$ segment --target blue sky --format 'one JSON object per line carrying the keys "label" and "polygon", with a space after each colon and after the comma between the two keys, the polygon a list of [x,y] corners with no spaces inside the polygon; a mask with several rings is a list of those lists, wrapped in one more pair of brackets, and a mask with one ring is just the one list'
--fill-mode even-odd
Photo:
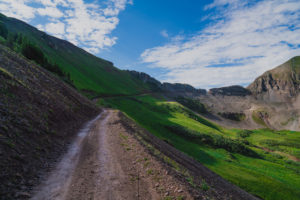
{"label": "blue sky", "polygon": [[29,23],[50,34],[67,40],[98,56],[111,61],[118,67],[122,69],[129,69],[146,72],[162,81],[187,83],[199,88],[209,88],[239,84],[246,86],[260,74],[286,61],[292,57],[300,54],[300,0],[259,0],[255,1],[235,0],[209,0],[205,1],[195,0],[186,1],[182,0],[0,0],[0,12],[12,17],[16,17]]}
{"label": "blue sky", "polygon": [[209,21],[204,21],[202,17],[206,17],[206,13],[203,9],[208,1],[191,0],[189,3],[182,3],[185,1],[179,0],[163,0],[163,4],[161,0],[155,0],[147,1],[143,1],[134,1],[134,4],[127,6],[126,10],[119,15],[120,22],[117,29],[116,28],[112,33],[118,37],[118,43],[109,49],[100,53],[100,56],[108,59],[114,61],[115,65],[122,69],[128,69],[128,68],[149,73],[154,76],[159,78],[163,77],[166,70],[162,68],[154,68],[148,67],[142,62],[141,55],[146,49],[156,46],[166,44],[173,38],[181,34],[192,34],[205,26]]}

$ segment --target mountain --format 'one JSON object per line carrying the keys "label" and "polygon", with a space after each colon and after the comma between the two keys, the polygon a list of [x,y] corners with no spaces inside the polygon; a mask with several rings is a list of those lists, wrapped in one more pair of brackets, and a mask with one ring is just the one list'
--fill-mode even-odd
{"label": "mountain", "polygon": [[295,98],[299,95],[300,89],[300,56],[291,59],[285,63],[271,70],[266,72],[260,76],[252,83],[247,87],[256,97],[269,101],[273,102],[279,102],[287,100],[291,98]]}
{"label": "mountain", "polygon": [[[300,129],[300,108],[299,104],[300,100],[299,94],[300,88],[300,57],[298,56],[273,69],[266,72],[257,78],[246,88],[239,87],[246,92],[244,97],[237,94],[232,96],[233,89],[228,94],[218,92],[217,95],[203,97],[199,97],[200,101],[205,104],[211,109],[215,116],[219,116],[220,122],[224,125],[234,127],[241,127],[250,129],[262,127],[266,127],[279,130],[284,129],[299,131]],[[243,114],[245,116],[243,120],[237,122],[230,120],[223,120],[227,113]],[[215,94],[215,89],[211,89],[209,94]]]}

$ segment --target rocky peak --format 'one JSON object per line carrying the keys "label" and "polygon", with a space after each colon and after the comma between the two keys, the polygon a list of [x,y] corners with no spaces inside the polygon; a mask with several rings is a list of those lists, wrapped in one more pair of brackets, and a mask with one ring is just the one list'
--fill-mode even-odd
{"label": "rocky peak", "polygon": [[272,95],[270,96],[274,97],[279,97],[279,95],[283,97],[294,97],[298,95],[300,90],[300,56],[293,58],[285,63],[273,69],[266,72],[255,80],[254,82],[247,87],[254,95],[258,96],[266,94]]}

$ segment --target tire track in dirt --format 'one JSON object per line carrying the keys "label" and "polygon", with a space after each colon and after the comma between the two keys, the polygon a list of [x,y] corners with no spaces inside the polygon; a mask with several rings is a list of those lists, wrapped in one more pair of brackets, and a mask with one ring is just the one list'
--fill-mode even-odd
{"label": "tire track in dirt", "polygon": [[99,119],[103,115],[101,114],[97,116],[97,117],[86,124],[83,129],[80,130],[75,140],[67,152],[54,170],[50,175],[47,180],[44,181],[41,185],[36,188],[36,194],[30,199],[35,200],[51,200],[55,199],[59,200],[61,199],[65,199],[66,193],[69,186],[71,182],[72,175],[78,162],[82,144],[88,133],[92,125]]}
{"label": "tire track in dirt", "polygon": [[[36,188],[36,192],[32,199],[35,200],[83,200],[88,199],[103,200],[136,199],[141,200],[152,199],[154,200],[163,198],[170,195],[177,196],[175,195],[189,197],[186,199],[192,199],[185,188],[184,184],[180,184],[176,179],[169,175],[165,174],[165,168],[147,154],[145,150],[126,130],[119,122],[118,112],[111,110],[103,110],[105,111],[87,124],[80,132],[68,151],[49,176],[40,186]],[[168,184],[172,186],[172,192],[163,182],[158,180],[166,180]],[[153,175],[152,171],[158,174]],[[168,188],[170,192],[167,192]]]}

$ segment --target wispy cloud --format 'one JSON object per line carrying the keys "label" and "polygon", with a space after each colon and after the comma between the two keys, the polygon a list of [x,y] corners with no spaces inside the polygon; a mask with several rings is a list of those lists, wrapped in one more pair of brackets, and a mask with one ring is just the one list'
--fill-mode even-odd
{"label": "wispy cloud", "polygon": [[207,88],[221,86],[236,84],[241,84],[245,85],[251,82],[257,76],[296,55],[300,55],[300,4],[299,0],[267,0],[249,3],[242,0],[216,0],[211,4],[203,8],[215,14],[208,17],[213,23],[197,33],[191,36],[186,36],[180,39],[172,40],[166,45],[160,46],[145,50],[141,56],[143,63],[149,63],[149,67],[157,67],[169,70],[164,81],[189,83],[197,87]]}
{"label": "wispy cloud", "polygon": [[17,18],[29,22],[39,17],[43,17],[43,23],[37,25],[38,28],[63,39],[66,39],[75,44],[80,46],[93,53],[98,53],[102,48],[113,46],[116,42],[117,38],[111,35],[112,31],[116,28],[119,22],[118,16],[120,12],[124,10],[127,4],[133,4],[132,0],[107,0],[99,2],[87,3],[83,0],[6,0],[0,0],[0,11],[8,16]]}
{"label": "wispy cloud", "polygon": [[168,30],[163,30],[160,32],[161,36],[162,36],[166,38],[170,37],[169,36],[168,32],[166,31]]}

